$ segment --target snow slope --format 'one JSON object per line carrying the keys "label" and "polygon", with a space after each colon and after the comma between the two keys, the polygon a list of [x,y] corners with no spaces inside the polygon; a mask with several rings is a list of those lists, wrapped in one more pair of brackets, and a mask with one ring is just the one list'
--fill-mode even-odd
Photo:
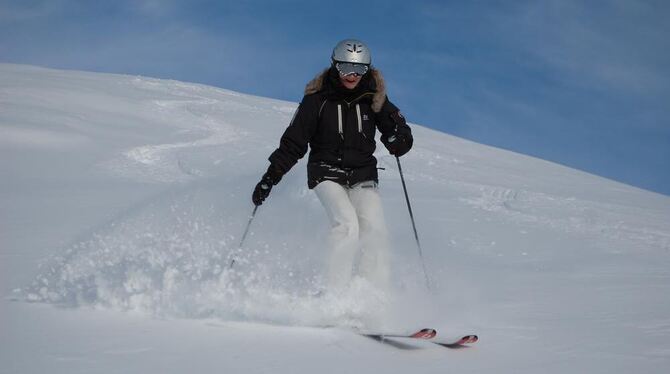
{"label": "snow slope", "polygon": [[[312,297],[320,282],[327,220],[314,194],[307,189],[304,161],[295,166],[259,210],[234,272],[223,271],[229,255],[236,250],[252,209],[250,195],[297,104],[246,95],[202,85],[140,77],[56,70],[0,63],[0,292],[0,373],[288,372],[292,373],[405,372],[537,373],[588,372],[592,373],[669,372],[670,363],[670,198],[533,158],[469,142],[413,124],[416,146],[402,161],[434,293],[426,292],[395,161],[379,148],[381,191],[391,234],[395,290],[388,300],[358,279],[344,298]],[[396,330],[430,326],[445,334],[477,332],[482,340],[470,349],[451,350],[418,341],[396,346],[369,340],[343,329],[315,327],[325,324]]]}

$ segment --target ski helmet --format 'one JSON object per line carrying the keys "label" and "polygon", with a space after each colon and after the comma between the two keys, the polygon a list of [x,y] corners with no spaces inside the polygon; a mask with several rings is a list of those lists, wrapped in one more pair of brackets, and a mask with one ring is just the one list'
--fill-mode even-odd
{"label": "ski helmet", "polygon": [[371,63],[371,55],[367,46],[361,41],[354,39],[345,39],[338,43],[333,50],[331,58],[334,63],[339,62],[370,65]]}

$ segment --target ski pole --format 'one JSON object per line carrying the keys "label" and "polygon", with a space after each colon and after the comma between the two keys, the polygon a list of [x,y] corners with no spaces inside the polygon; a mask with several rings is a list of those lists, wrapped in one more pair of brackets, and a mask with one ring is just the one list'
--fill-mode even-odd
{"label": "ski pole", "polygon": [[404,177],[401,165],[398,156],[396,156],[397,165],[401,179],[402,184],[407,205],[413,229],[414,235],[418,250],[420,260],[425,278],[427,290],[431,290],[430,284],[425,264],[423,257],[422,250],[419,239],[417,231],[414,217],[409,198]]}
{"label": "ski pole", "polygon": [[[247,225],[238,247],[238,253],[242,248],[243,244],[247,236],[252,222],[256,214],[259,205],[256,205],[250,217],[249,218]],[[234,255],[229,265],[229,269],[232,269],[236,261]]]}

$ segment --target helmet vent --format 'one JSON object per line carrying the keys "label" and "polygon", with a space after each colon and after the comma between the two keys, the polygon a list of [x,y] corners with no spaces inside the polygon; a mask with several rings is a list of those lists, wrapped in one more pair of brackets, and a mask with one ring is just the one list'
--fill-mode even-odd
{"label": "helmet vent", "polygon": [[361,46],[354,44],[346,44],[351,48],[348,48],[348,51],[354,53],[361,53],[362,51],[362,50]]}

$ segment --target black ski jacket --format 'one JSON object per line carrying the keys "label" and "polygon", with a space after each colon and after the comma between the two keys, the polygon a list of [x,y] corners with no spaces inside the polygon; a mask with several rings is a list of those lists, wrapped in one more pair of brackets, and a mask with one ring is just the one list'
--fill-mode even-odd
{"label": "black ski jacket", "polygon": [[341,85],[336,69],[331,66],[306,85],[305,94],[290,124],[281,138],[279,147],[269,157],[271,164],[270,169],[279,179],[295,165],[306,153],[309,145],[310,151],[308,162],[308,185],[310,190],[324,180],[331,180],[343,185],[351,186],[364,181],[373,181],[378,182],[377,161],[373,154],[376,147],[375,135],[378,128],[381,133],[381,141],[388,149],[389,137],[400,134],[404,136],[410,149],[413,141],[410,128],[396,106],[391,103],[386,96],[382,75],[378,70],[372,69],[364,75],[355,90],[348,90]]}

